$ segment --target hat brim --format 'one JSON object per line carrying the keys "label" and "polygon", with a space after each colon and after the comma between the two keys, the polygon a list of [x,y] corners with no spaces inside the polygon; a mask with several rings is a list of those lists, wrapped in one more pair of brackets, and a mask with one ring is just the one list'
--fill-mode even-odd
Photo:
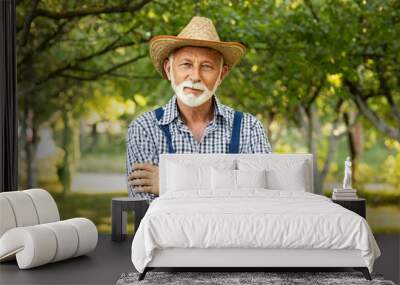
{"label": "hat brim", "polygon": [[218,51],[223,55],[224,59],[224,65],[225,63],[230,71],[239,61],[244,54],[246,49],[244,45],[238,42],[232,42],[212,41],[193,39],[179,37],[175,36],[161,35],[153,37],[150,41],[149,46],[150,57],[157,71],[166,79],[168,78],[164,71],[163,65],[164,61],[169,55],[172,51],[180,47],[189,46],[208,47]]}

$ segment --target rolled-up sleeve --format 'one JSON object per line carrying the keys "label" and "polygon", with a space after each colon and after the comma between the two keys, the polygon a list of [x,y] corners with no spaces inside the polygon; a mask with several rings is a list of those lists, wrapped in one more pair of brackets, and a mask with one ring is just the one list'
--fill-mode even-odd
{"label": "rolled-up sleeve", "polygon": [[132,172],[132,168],[133,164],[138,163],[151,163],[158,166],[159,158],[158,151],[156,145],[149,135],[144,126],[139,123],[135,121],[129,125],[127,134],[126,139],[126,149],[127,147],[126,155],[126,179],[129,197],[136,197],[153,199],[157,196],[151,193],[136,192],[134,186],[129,185],[128,180],[128,175]]}
{"label": "rolled-up sleeve", "polygon": [[262,124],[258,119],[254,118],[255,120],[251,127],[250,134],[249,153],[272,153],[272,148],[267,137],[266,132]]}

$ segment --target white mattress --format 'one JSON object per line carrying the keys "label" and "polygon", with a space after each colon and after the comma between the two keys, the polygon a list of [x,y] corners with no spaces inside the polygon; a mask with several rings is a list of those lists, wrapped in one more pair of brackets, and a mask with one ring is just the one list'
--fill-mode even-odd
{"label": "white mattress", "polygon": [[279,249],[309,249],[360,250],[362,260],[372,273],[373,261],[381,254],[366,220],[354,213],[341,207],[325,197],[306,192],[292,191],[283,191],[260,189],[248,189],[220,197],[201,196],[195,191],[174,192],[168,193],[154,200],[151,204],[135,235],[132,245],[132,261],[136,269],[140,272],[151,262],[157,249],[182,248],[189,248],[208,249],[212,248]]}

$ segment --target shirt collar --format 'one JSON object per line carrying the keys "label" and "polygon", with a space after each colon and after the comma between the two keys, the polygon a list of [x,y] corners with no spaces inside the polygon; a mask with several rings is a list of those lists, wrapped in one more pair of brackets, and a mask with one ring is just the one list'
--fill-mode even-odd
{"label": "shirt collar", "polygon": [[[170,124],[173,120],[177,118],[179,114],[176,100],[176,94],[173,95],[173,96],[167,103],[164,107],[164,114],[161,120],[156,122],[160,125]],[[213,94],[214,100],[214,113],[215,115],[219,115],[228,120],[228,117],[225,109],[223,104],[221,104],[217,96]]]}
{"label": "shirt collar", "polygon": [[164,113],[162,119],[159,121],[157,121],[159,125],[163,125],[171,123],[178,115],[178,111],[176,103],[176,95],[174,95],[167,103],[163,108],[164,109]]}
{"label": "shirt collar", "polygon": [[221,116],[226,120],[228,120],[228,114],[227,114],[225,106],[222,104],[220,102],[217,96],[215,95],[214,94],[215,103],[214,107],[215,105],[216,114]]}

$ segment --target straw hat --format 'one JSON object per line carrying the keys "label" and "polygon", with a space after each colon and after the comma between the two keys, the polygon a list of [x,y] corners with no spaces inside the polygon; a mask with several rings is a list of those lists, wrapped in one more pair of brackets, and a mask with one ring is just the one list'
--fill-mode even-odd
{"label": "straw hat", "polygon": [[221,41],[215,28],[211,20],[207,18],[195,16],[191,20],[187,26],[177,36],[165,35],[159,35],[152,38],[149,43],[150,57],[157,71],[167,80],[167,76],[164,71],[163,66],[164,61],[170,54],[173,50],[185,46],[191,46],[208,47],[218,51],[223,55],[224,61],[230,70],[236,65],[244,54],[245,50],[245,46],[238,42],[225,42]]}

